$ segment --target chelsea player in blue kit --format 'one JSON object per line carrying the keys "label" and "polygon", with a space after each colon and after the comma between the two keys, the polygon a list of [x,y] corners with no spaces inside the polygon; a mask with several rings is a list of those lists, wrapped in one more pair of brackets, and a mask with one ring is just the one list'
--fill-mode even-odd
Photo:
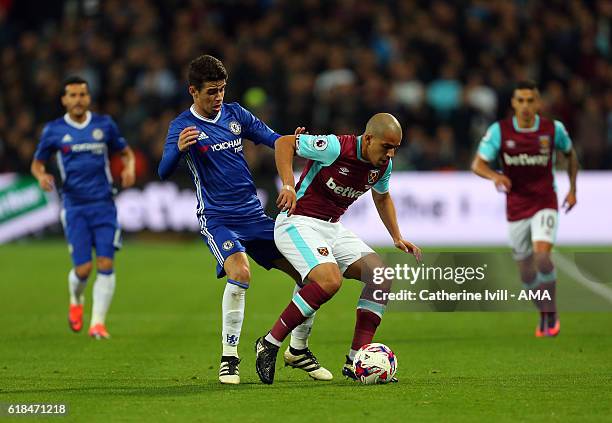
{"label": "chelsea player in blue kit", "polygon": [[[265,214],[256,193],[256,188],[242,151],[244,138],[273,148],[279,135],[237,103],[223,103],[227,73],[221,61],[209,55],[203,55],[190,62],[188,73],[189,90],[194,104],[171,122],[158,171],[161,179],[168,178],[183,157],[195,184],[197,200],[197,213],[201,234],[217,262],[217,278],[228,275],[222,302],[222,355],[219,376],[220,383],[235,384],[240,383],[238,346],[244,317],[245,293],[250,284],[251,276],[247,254],[265,269],[276,268],[290,275],[296,282],[301,283],[300,276],[276,248],[274,241],[274,221]],[[312,318],[294,330],[289,347],[284,356],[286,365],[305,370],[313,379],[332,380],[332,374],[320,365],[308,347],[307,341],[312,325]],[[297,128],[296,133],[303,132],[303,128]]]}
{"label": "chelsea player in blue kit", "polygon": [[62,205],[61,218],[74,267],[68,275],[70,300],[69,321],[70,328],[77,333],[82,329],[84,290],[92,268],[92,247],[96,252],[97,277],[94,284],[92,314],[89,335],[97,339],[106,339],[110,337],[105,325],[105,319],[115,290],[115,275],[113,269],[114,251],[119,248],[121,240],[116,210],[112,196],[112,179],[109,167],[109,153],[120,152],[125,166],[121,175],[123,188],[135,184],[134,155],[119,132],[115,123],[109,116],[96,114],[89,111],[91,99],[86,81],[79,77],[70,77],[64,81],[64,91],[61,101],[67,112],[63,117],[47,123],[43,130],[30,170],[45,191],[52,191],[55,185],[53,176],[46,171],[45,163],[55,154],[62,181]]}

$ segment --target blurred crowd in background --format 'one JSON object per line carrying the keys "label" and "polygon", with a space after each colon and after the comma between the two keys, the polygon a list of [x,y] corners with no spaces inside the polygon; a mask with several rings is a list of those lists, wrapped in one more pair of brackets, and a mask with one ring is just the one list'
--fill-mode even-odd
{"label": "blurred crowd in background", "polygon": [[[0,0],[0,171],[27,172],[44,122],[61,116],[61,81],[68,75],[78,74],[89,81],[94,111],[112,115],[137,155],[139,183],[155,179],[169,121],[191,104],[185,77],[189,61],[202,53],[212,54],[223,61],[229,73],[226,102],[238,101],[279,133],[293,133],[295,126],[306,126],[310,133],[360,133],[371,114],[383,111],[396,115],[404,128],[404,146],[400,148],[393,169],[414,170],[467,170],[476,145],[490,123],[508,115],[513,82],[526,77],[538,81],[543,101],[543,114],[563,121],[574,141],[583,169],[612,169],[612,83],[611,43],[612,1],[545,0],[379,1],[349,0],[246,0],[190,1],[168,0],[74,0],[58,1]],[[248,149],[247,153],[255,175],[274,175],[273,156],[269,151]]]}

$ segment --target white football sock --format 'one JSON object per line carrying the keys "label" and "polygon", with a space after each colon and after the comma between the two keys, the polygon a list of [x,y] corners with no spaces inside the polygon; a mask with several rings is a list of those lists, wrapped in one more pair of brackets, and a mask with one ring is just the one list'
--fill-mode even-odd
{"label": "white football sock", "polygon": [[271,335],[271,333],[269,333],[263,338],[270,343],[279,347],[282,345],[282,342],[278,340]]}
{"label": "white football sock", "polygon": [[244,317],[245,299],[246,289],[231,282],[228,282],[225,287],[222,303],[222,356],[233,356],[238,357],[237,347],[239,343],[242,325]]}
{"label": "white football sock", "polygon": [[[308,339],[310,335],[312,328],[315,315],[314,313],[313,315],[309,317],[301,324],[294,329],[291,334],[290,347],[295,349],[300,350],[308,348]],[[292,297],[301,289],[296,283],[293,293]]]}
{"label": "white football sock", "polygon": [[106,316],[112,300],[115,288],[115,275],[114,273],[107,275],[98,273],[93,289],[93,302],[91,326],[98,324],[104,324]]}
{"label": "white football sock", "polygon": [[350,349],[348,356],[350,360],[354,360],[355,356],[357,352],[356,350]]}
{"label": "white football sock", "polygon": [[78,305],[84,303],[84,297],[83,293],[86,287],[87,283],[87,278],[84,280],[79,279],[74,269],[71,269],[68,276],[70,300],[70,305]]}

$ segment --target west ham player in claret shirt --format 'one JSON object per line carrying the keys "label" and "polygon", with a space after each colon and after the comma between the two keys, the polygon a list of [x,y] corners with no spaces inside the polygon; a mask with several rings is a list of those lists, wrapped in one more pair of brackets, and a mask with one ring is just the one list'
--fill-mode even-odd
{"label": "west ham player in claret shirt", "polygon": [[[540,98],[536,84],[530,80],[516,84],[511,102],[514,112],[513,117],[496,122],[490,126],[482,139],[471,169],[478,175],[493,181],[498,190],[506,192],[507,198],[506,214],[509,225],[510,242],[514,258],[517,262],[525,289],[541,291],[540,300],[535,301],[540,313],[540,320],[535,331],[535,337],[557,336],[561,330],[555,302],[556,276],[550,253],[555,242],[558,225],[558,204],[553,172],[556,152],[561,151],[568,159],[568,171],[570,182],[570,189],[563,202],[567,213],[576,205],[576,178],[578,170],[578,160],[570,138],[562,122],[539,116]],[[501,158],[502,173],[494,171],[488,164]]]}
{"label": "west ham player in claret shirt", "polygon": [[91,100],[87,82],[79,77],[70,77],[64,81],[64,91],[61,101],[67,112],[64,116],[48,123],[44,128],[30,170],[46,192],[54,189],[54,177],[46,172],[45,163],[55,154],[63,185],[61,189],[63,206],[61,213],[61,218],[74,267],[70,270],[68,278],[70,299],[69,326],[75,333],[82,329],[84,293],[87,281],[92,269],[92,248],[96,251],[97,276],[93,289],[92,317],[88,335],[98,339],[106,339],[110,337],[106,328],[105,319],[114,294],[116,278],[113,268],[114,252],[121,247],[120,229],[117,220],[117,213],[112,194],[112,181],[108,158],[109,152],[120,152],[124,165],[121,176],[123,188],[134,185],[134,156],[111,117],[89,112]]}
{"label": "west ham player in claret shirt", "polygon": [[[337,135],[316,136],[301,134],[297,136],[284,136],[276,142],[275,154],[278,171],[283,184],[277,203],[282,210],[275,223],[274,238],[278,248],[299,273],[306,284],[293,298],[269,332],[256,341],[256,370],[262,382],[270,385],[274,380],[276,358],[279,347],[290,331],[307,319],[339,290],[343,277],[361,280],[364,284],[357,306],[354,336],[342,372],[348,378],[357,379],[353,365],[353,358],[360,347],[371,342],[380,323],[387,303],[391,279],[376,285],[372,277],[374,269],[385,267],[381,258],[356,235],[341,224],[338,220],[355,200],[371,189],[376,208],[396,247],[405,252],[413,254],[420,260],[421,250],[401,236],[394,205],[389,192],[389,181],[392,168],[392,158],[402,139],[402,129],[396,118],[386,113],[378,113],[369,120],[363,135]],[[308,160],[298,183],[295,187],[292,161],[296,154]]]}
{"label": "west ham player in claret shirt", "polygon": [[[279,135],[237,103],[223,103],[227,73],[221,61],[209,55],[203,55],[190,62],[188,73],[189,91],[195,103],[171,122],[158,172],[161,179],[166,179],[172,174],[181,159],[185,161],[195,184],[197,201],[197,215],[202,236],[217,261],[216,278],[228,275],[222,302],[222,354],[219,375],[220,382],[226,384],[240,384],[238,347],[244,316],[246,291],[252,281],[247,254],[265,269],[276,268],[286,273],[301,285],[299,275],[276,248],[274,241],[274,221],[266,215],[256,194],[256,188],[243,153],[243,138],[273,148]],[[283,355],[286,365],[306,371],[311,378],[319,380],[332,380],[332,374],[320,365],[308,346],[308,340],[313,322],[310,318],[292,333],[290,345]],[[296,128],[296,134],[302,132],[305,128]]]}

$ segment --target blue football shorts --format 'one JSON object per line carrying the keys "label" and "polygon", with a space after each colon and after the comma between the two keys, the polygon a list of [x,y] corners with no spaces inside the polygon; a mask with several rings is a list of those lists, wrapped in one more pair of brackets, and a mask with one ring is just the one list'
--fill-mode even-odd
{"label": "blue football shorts", "polygon": [[223,265],[226,259],[233,254],[239,252],[245,252],[258,264],[268,270],[275,267],[274,261],[283,258],[276,246],[274,240],[274,220],[262,213],[260,216],[247,218],[241,221],[201,217],[201,235],[217,261],[217,278],[225,276]]}
{"label": "blue football shorts", "polygon": [[92,249],[95,249],[97,257],[114,258],[115,251],[121,248],[121,231],[117,219],[117,212],[114,203],[108,202],[87,205],[71,206],[61,210],[61,219],[74,267],[92,261]]}

